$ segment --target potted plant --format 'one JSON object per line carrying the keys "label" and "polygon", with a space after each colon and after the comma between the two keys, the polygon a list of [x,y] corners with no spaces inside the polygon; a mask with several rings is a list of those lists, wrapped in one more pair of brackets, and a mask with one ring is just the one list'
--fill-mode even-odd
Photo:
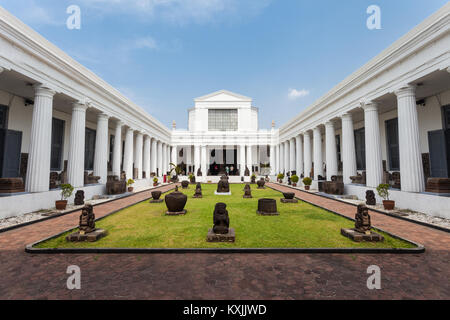
{"label": "potted plant", "polygon": [[195,175],[191,173],[189,175],[189,179],[191,184],[195,183]]}
{"label": "potted plant", "polygon": [[68,184],[62,184],[61,187],[61,200],[59,200],[55,201],[55,206],[57,210],[65,210],[67,206],[67,199],[72,195],[74,188],[72,185]]}
{"label": "potted plant", "polygon": [[[169,173],[169,181],[178,182],[178,176],[181,175],[182,171],[182,168],[179,166],[172,163],[170,163],[171,169]],[[173,172],[176,174],[172,177],[174,178],[170,178],[170,176],[172,173]]]}
{"label": "potted plant", "polygon": [[126,184],[128,188],[128,192],[132,192],[134,188],[132,186],[135,182],[134,180],[130,178],[130,180],[129,178]]}
{"label": "potted plant", "polygon": [[284,178],[284,174],[283,173],[279,173],[277,176],[277,179],[279,183],[283,183],[282,182]]}
{"label": "potted plant", "polygon": [[383,205],[385,210],[393,210],[395,207],[395,201],[391,200],[389,200],[389,193],[390,185],[388,184],[380,184],[376,189],[379,196],[384,199],[383,201]]}
{"label": "potted plant", "polygon": [[158,178],[156,177],[154,177],[153,182],[153,186],[157,186],[158,184]]}
{"label": "potted plant", "polygon": [[298,180],[299,182],[299,177],[297,175],[293,175],[291,178],[292,183],[295,188],[297,185]]}
{"label": "potted plant", "polygon": [[305,190],[310,190],[310,187],[312,183],[312,179],[309,177],[305,177],[302,181],[305,187]]}

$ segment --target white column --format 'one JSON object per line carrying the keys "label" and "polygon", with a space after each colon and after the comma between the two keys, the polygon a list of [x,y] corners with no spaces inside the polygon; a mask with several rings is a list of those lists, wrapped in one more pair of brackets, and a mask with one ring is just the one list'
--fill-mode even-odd
{"label": "white column", "polygon": [[121,171],[121,159],[122,137],[122,128],[123,124],[119,119],[116,123],[115,134],[113,150],[113,175],[118,176],[120,179]]}
{"label": "white column", "polygon": [[355,142],[354,135],[354,129],[352,116],[350,113],[342,114],[342,143],[343,173],[343,180],[346,185],[352,182],[350,178],[352,176],[356,176],[357,171],[356,158]]}
{"label": "white column", "polygon": [[322,142],[321,131],[320,127],[316,127],[313,131],[314,157],[314,179],[317,180],[319,175],[323,176],[323,165],[322,146]]}
{"label": "white column", "polygon": [[156,174],[158,162],[157,157],[158,152],[157,147],[157,143],[156,139],[153,138],[151,142],[151,160],[150,164],[151,168],[150,171],[156,175]]}
{"label": "white column", "polygon": [[285,141],[284,144],[284,153],[285,151],[284,160],[284,168],[286,172],[286,175],[290,170],[290,145],[289,141]]}
{"label": "white column", "polygon": [[411,86],[407,86],[395,92],[397,96],[398,114],[399,151],[400,159],[401,190],[408,192],[423,192],[425,188],[424,174],[420,146],[419,129],[415,91],[415,87]]}
{"label": "white column", "polygon": [[245,145],[240,145],[240,165],[240,176],[244,176],[245,172],[246,162],[246,150]]}
{"label": "white column", "polygon": [[280,173],[281,169],[280,168],[280,146],[278,143],[276,146],[276,174]]}
{"label": "white column", "polygon": [[297,171],[296,166],[296,161],[295,138],[293,138],[289,141],[290,151],[289,149],[290,158],[289,162],[290,166],[290,171]]}
{"label": "white column", "polygon": [[123,169],[126,175],[126,179],[132,179],[133,177],[133,166],[134,144],[134,131],[132,128],[128,128],[126,133],[125,142],[124,152]]}
{"label": "white column", "polygon": [[194,163],[195,168],[194,173],[197,177],[198,168],[199,170],[201,161],[200,157],[201,155],[200,152],[200,146],[196,145],[194,147]]}
{"label": "white column", "polygon": [[49,190],[50,165],[51,149],[52,125],[53,99],[54,91],[41,85],[35,86],[35,101],[33,109],[32,122],[27,170],[26,179],[26,192],[44,192]]}
{"label": "white column", "polygon": [[304,176],[306,177],[310,177],[310,175],[312,167],[312,157],[311,140],[311,136],[309,131],[308,131],[303,134],[304,138]]}
{"label": "white column", "polygon": [[150,161],[150,157],[151,157],[150,153],[151,145],[150,138],[147,134],[144,139],[144,154],[143,159],[144,157],[143,170],[145,171],[146,175],[146,179],[150,178],[150,166],[151,168]]}
{"label": "white column", "polygon": [[295,137],[296,145],[296,166],[297,176],[301,177],[299,176],[304,173],[303,162],[303,144],[302,139],[300,135],[299,135]]}
{"label": "white column", "polygon": [[157,162],[158,176],[162,176],[163,169],[162,168],[162,160],[163,162],[162,155],[162,145],[161,141],[157,141]]}
{"label": "white column", "polygon": [[285,149],[284,143],[280,143],[280,160],[279,165],[280,169],[280,173],[284,173],[285,171],[285,153],[284,149]]}
{"label": "white column", "polygon": [[136,150],[135,154],[136,158],[134,159],[135,169],[136,167],[138,173],[137,178],[138,180],[142,179],[142,169],[143,171],[142,162],[143,158],[142,154],[143,150],[143,133],[141,132],[137,132],[136,139]]}
{"label": "white column", "polygon": [[176,166],[178,165],[177,160],[177,146],[175,145],[172,146],[171,159],[171,163],[172,163]]}
{"label": "white column", "polygon": [[69,184],[76,188],[84,186],[84,172],[85,150],[85,133],[86,111],[88,107],[82,103],[74,103],[72,110],[71,128],[69,150],[67,174]]}
{"label": "white column", "polygon": [[107,176],[108,146],[108,122],[109,116],[103,113],[99,113],[97,117],[97,126],[95,147],[94,162],[94,175],[100,177],[99,184],[106,184],[107,180]]}
{"label": "white column", "polygon": [[250,172],[250,175],[252,175],[253,171],[252,167],[253,165],[253,154],[252,152],[253,146],[249,145],[247,147],[247,166]]}
{"label": "white column", "polygon": [[272,175],[276,175],[276,156],[275,147],[274,145],[270,145],[270,166],[271,170],[270,173]]}
{"label": "white column", "polygon": [[208,163],[207,156],[207,149],[205,145],[201,146],[201,169],[203,176],[207,176],[208,171],[207,168],[207,161]]}
{"label": "white column", "polygon": [[378,104],[371,102],[363,105],[365,121],[365,138],[366,160],[366,185],[369,187],[377,187],[382,181],[382,173],[383,175],[381,150],[380,133],[378,111]]}
{"label": "white column", "polygon": [[332,176],[336,176],[338,174],[337,151],[336,142],[336,138],[334,124],[331,120],[325,123],[326,145],[326,170],[327,180],[330,181]]}

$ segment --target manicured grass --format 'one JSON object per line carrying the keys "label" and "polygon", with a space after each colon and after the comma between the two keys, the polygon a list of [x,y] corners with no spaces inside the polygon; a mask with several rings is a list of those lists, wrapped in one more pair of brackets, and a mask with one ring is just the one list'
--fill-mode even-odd
{"label": "manicured grass", "polygon": [[[164,203],[158,204],[151,204],[147,201],[139,203],[110,216],[96,223],[97,228],[107,229],[108,233],[106,237],[94,243],[70,243],[65,241],[65,235],[39,244],[38,248],[197,248],[348,248],[352,247],[371,248],[410,248],[415,246],[407,242],[393,238],[383,233],[386,240],[382,243],[356,243],[340,234],[340,228],[350,228],[354,226],[353,222],[337,215],[300,201],[296,204],[283,204],[278,200],[283,197],[281,193],[268,188],[264,190],[257,190],[256,185],[252,185],[253,199],[242,199],[244,185],[231,185],[232,196],[218,196],[213,194],[216,188],[216,184],[203,184],[203,199],[193,199],[195,185],[190,185],[188,190],[179,190],[188,194],[188,201],[186,207],[188,213],[184,216],[165,216],[166,207]],[[206,243],[206,236],[208,231],[213,225],[213,211],[217,201],[226,203],[230,218],[230,227],[234,228],[236,233],[236,243]],[[280,216],[260,216],[256,214],[258,198],[276,198]]]}

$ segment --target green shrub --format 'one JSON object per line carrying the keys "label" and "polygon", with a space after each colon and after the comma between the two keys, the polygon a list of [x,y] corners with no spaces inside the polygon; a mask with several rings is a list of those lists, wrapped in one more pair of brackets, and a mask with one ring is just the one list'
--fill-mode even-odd
{"label": "green shrub", "polygon": [[293,183],[297,183],[299,181],[299,177],[297,175],[293,175],[291,178],[291,180]]}
{"label": "green shrub", "polygon": [[61,184],[61,200],[64,200],[70,197],[72,194],[74,190],[74,187],[70,184]]}
{"label": "green shrub", "polygon": [[378,193],[379,196],[385,200],[389,200],[389,193],[390,185],[388,184],[380,184],[376,189]]}
{"label": "green shrub", "polygon": [[154,177],[153,181],[154,183],[158,183],[158,178],[156,177]]}
{"label": "green shrub", "polygon": [[136,182],[134,180],[130,178],[130,180],[129,178],[126,184],[128,186],[130,186],[134,184]]}
{"label": "green shrub", "polygon": [[277,179],[281,180],[279,179],[284,179],[284,174],[283,173],[279,173],[277,176]]}
{"label": "green shrub", "polygon": [[304,185],[309,186],[312,184],[312,179],[309,177],[305,177],[302,181]]}

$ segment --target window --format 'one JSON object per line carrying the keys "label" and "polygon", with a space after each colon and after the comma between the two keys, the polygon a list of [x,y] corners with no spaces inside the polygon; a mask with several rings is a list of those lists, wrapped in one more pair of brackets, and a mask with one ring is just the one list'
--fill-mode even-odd
{"label": "window", "polygon": [[385,123],[386,128],[387,150],[388,156],[389,170],[394,171],[400,171],[399,154],[399,148],[398,125],[398,120],[396,117],[395,119],[387,120]]}
{"label": "window", "polygon": [[112,171],[112,163],[113,159],[114,145],[115,137],[114,135],[110,135],[110,140],[109,153],[108,170],[108,171]]}
{"label": "window", "polygon": [[85,133],[85,170],[93,170],[94,162],[95,145],[96,135],[96,131],[88,128],[86,128]]}
{"label": "window", "polygon": [[209,131],[237,131],[238,127],[238,114],[237,109],[208,109],[208,127]]}
{"label": "window", "polygon": [[60,171],[61,167],[63,154],[64,136],[65,121],[59,119],[53,118],[52,121],[52,128],[51,151],[51,162],[50,166],[52,171]]}
{"label": "window", "polygon": [[7,129],[8,111],[8,107],[3,105],[0,105],[0,129]]}
{"label": "window", "polygon": [[336,144],[337,158],[338,163],[341,162],[341,144],[340,135],[336,135],[335,140],[336,140]]}
{"label": "window", "polygon": [[443,128],[446,129],[450,129],[450,105],[447,105],[442,107],[443,121]]}
{"label": "window", "polygon": [[355,140],[356,158],[357,166],[357,170],[364,170],[366,169],[365,148],[365,130],[366,129],[362,128],[354,131]]}

